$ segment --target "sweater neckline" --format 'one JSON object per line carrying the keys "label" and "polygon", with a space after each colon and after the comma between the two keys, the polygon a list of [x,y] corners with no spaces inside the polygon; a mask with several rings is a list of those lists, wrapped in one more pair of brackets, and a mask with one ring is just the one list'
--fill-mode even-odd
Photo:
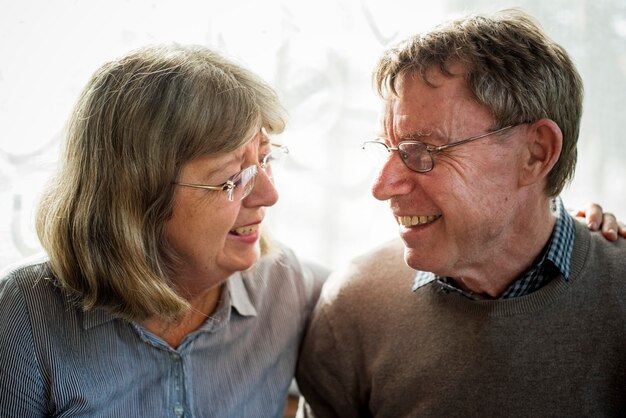
{"label": "sweater neckline", "polygon": [[483,315],[496,317],[501,316],[507,316],[522,315],[536,311],[554,302],[564,294],[567,290],[576,285],[587,259],[590,245],[590,233],[579,222],[574,222],[575,232],[575,240],[570,262],[570,277],[569,282],[560,274],[540,289],[527,295],[515,298],[492,300],[472,300],[455,293],[444,293],[441,287],[434,281],[428,286],[432,295],[441,303],[454,304],[466,314]]}

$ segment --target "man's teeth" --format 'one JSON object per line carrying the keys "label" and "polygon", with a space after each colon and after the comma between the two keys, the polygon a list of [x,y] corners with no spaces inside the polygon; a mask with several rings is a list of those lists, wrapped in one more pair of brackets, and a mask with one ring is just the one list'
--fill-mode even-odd
{"label": "man's teeth", "polygon": [[397,217],[398,223],[403,226],[412,226],[426,224],[434,221],[440,218],[440,215],[421,215],[417,216],[401,216]]}
{"label": "man's teeth", "polygon": [[237,235],[248,235],[253,233],[257,231],[259,225],[257,224],[255,225],[250,225],[237,228],[234,229],[230,232],[232,232]]}

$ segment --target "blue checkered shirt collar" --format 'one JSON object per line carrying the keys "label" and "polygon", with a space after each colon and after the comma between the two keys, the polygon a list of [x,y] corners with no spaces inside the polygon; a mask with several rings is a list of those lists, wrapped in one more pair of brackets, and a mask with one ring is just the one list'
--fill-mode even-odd
{"label": "blue checkered shirt collar", "polygon": [[[566,281],[570,279],[570,262],[574,241],[574,221],[567,213],[560,198],[555,198],[552,203],[552,210],[556,219],[552,235],[545,249],[530,269],[521,277],[509,286],[500,299],[519,297],[526,295],[539,289],[560,273]],[[414,291],[435,280],[446,291],[456,291],[471,299],[481,299],[477,296],[456,287],[449,278],[437,276],[433,273],[420,271],[416,275],[412,289]]]}

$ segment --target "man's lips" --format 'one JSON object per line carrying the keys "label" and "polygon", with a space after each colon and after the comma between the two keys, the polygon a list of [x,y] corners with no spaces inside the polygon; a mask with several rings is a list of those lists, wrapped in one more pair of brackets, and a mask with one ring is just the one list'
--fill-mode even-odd
{"label": "man's lips", "polygon": [[409,226],[423,225],[431,223],[441,218],[441,215],[403,215],[401,216],[396,216],[396,219],[399,225],[404,226],[411,227]]}

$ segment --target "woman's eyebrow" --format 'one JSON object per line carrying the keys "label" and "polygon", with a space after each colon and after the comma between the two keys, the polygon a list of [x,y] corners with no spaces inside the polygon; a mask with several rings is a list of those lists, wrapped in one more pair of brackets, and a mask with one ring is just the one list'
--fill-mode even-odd
{"label": "woman's eyebrow", "polygon": [[259,145],[265,145],[272,142],[271,141],[269,135],[263,127],[260,131],[261,136],[261,140],[259,141]]}
{"label": "woman's eyebrow", "polygon": [[211,164],[211,167],[204,170],[201,176],[203,181],[208,181],[212,177],[219,174],[222,174],[226,167],[237,161],[238,157],[232,153],[226,155],[224,160]]}

